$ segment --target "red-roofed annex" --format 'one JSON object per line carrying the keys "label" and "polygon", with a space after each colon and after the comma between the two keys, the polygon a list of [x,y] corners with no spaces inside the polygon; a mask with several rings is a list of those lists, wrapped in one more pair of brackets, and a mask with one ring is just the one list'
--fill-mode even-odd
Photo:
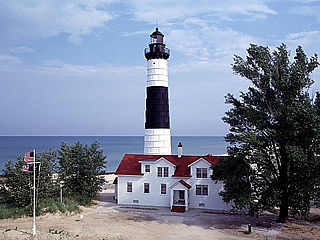
{"label": "red-roofed annex", "polygon": [[203,156],[171,155],[155,155],[133,154],[125,154],[116,171],[117,178],[116,187],[116,197],[119,204],[153,206],[166,206],[172,209],[176,206],[182,206],[186,211],[190,208],[200,208],[222,210],[229,210],[231,207],[224,203],[218,193],[222,188],[222,184],[213,182],[210,177],[212,173],[210,166],[216,163],[221,156],[217,156],[207,155]]}

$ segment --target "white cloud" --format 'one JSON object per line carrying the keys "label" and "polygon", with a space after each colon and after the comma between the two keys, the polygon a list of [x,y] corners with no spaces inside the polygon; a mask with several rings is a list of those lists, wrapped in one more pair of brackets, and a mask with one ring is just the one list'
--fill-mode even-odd
{"label": "white cloud", "polygon": [[289,49],[295,49],[299,45],[303,47],[304,51],[306,51],[307,55],[312,55],[315,53],[320,54],[320,44],[319,46],[320,38],[320,31],[308,31],[304,32],[300,32],[288,34],[285,39],[285,43],[287,44]]}
{"label": "white cloud", "polygon": [[5,64],[12,64],[19,63],[22,61],[17,57],[9,55],[3,55],[5,54],[1,55],[0,56],[0,63],[7,65]]}
{"label": "white cloud", "polygon": [[[62,78],[74,77],[80,79],[84,78],[89,79],[121,79],[125,82],[128,78],[133,79],[135,75],[143,75],[145,72],[145,66],[132,66],[118,65],[108,64],[88,65],[70,64],[57,60],[47,60],[38,65],[30,65],[26,64],[18,66],[19,71],[24,72],[29,72],[38,74],[42,76],[49,76],[54,79],[57,78]],[[10,69],[11,73],[17,70],[14,66]],[[3,62],[0,66],[7,66],[6,62]],[[0,55],[0,61],[1,61],[4,55]],[[12,59],[16,59],[14,56]],[[5,56],[3,58],[5,61]]]}
{"label": "white cloud", "polygon": [[179,29],[170,29],[167,36],[168,41],[172,49],[183,53],[187,56],[204,61],[211,59],[223,58],[233,56],[233,54],[244,54],[250,43],[262,43],[261,39],[243,33],[229,28],[220,28],[216,26],[198,18],[188,18],[181,24]]}
{"label": "white cloud", "polygon": [[235,20],[235,17],[240,20],[263,18],[270,14],[277,14],[274,10],[270,8],[261,0],[251,0],[243,1],[239,4],[235,4],[235,1],[231,0],[226,0],[222,1],[218,0],[197,0],[199,1],[187,0],[182,1],[178,0],[160,0],[156,1],[150,0],[131,0],[132,11],[136,20],[141,21],[146,21],[154,24],[157,19],[160,24],[166,24],[176,20],[199,15],[206,16],[212,16],[221,18],[227,20]]}
{"label": "white cloud", "polygon": [[24,53],[30,53],[34,52],[34,49],[33,49],[29,47],[24,46],[20,46],[18,47],[10,48],[10,50],[9,48],[10,52],[17,54]]}
{"label": "white cloud", "polygon": [[94,28],[103,27],[106,22],[110,21],[113,17],[112,13],[101,9],[112,1],[99,0],[101,1],[75,1],[71,0],[65,1],[35,0],[37,1],[32,0],[15,1],[7,0],[1,2],[0,18],[2,29],[0,33],[7,38],[24,39],[39,39],[57,36],[63,33],[67,34],[69,41],[77,43],[81,41],[81,36],[91,33]]}
{"label": "white cloud", "polygon": [[[320,6],[318,6],[313,4],[311,5],[305,5],[293,8],[291,11],[294,14],[306,16],[310,17],[315,18],[318,23],[320,23]],[[311,3],[316,1],[308,1],[306,2],[301,2],[305,4],[309,2]]]}
{"label": "white cloud", "polygon": [[125,83],[129,78],[131,83],[137,80],[142,83],[145,83],[140,79],[143,79],[145,72],[145,66],[133,65],[117,65],[105,63],[93,65],[70,64],[59,60],[45,60],[38,64],[32,64],[24,62],[15,56],[7,55],[0,55],[0,67],[1,73],[17,74],[21,73],[22,77],[32,73],[34,76],[41,76],[41,79],[51,79],[68,81],[68,79],[88,79],[100,81],[101,80],[118,80],[110,83],[114,85],[120,85],[119,81]]}
{"label": "white cloud", "polygon": [[318,42],[319,42],[320,35],[320,31],[307,31],[303,32],[291,33],[287,35],[286,40],[289,42],[300,44],[307,44],[309,45],[310,43],[314,44]]}
{"label": "white cloud", "polygon": [[144,30],[146,31],[142,31],[126,32],[122,33],[122,36],[126,37],[138,35],[144,35],[148,36],[150,34],[150,30]]}
{"label": "white cloud", "polygon": [[[235,30],[230,27],[223,27],[217,22],[230,21],[243,21],[263,19],[270,15],[278,14],[265,4],[263,0],[252,0],[242,1],[240,5],[232,0],[219,1],[205,0],[194,1],[188,0],[184,1],[174,0],[161,0],[157,1],[147,0],[139,1],[131,1],[131,10],[135,20],[155,24],[157,20],[159,22],[160,30],[164,32],[168,43],[168,47],[185,55],[187,61],[194,58],[198,61],[206,61],[219,58],[226,59],[225,56],[232,60],[233,54],[244,54],[250,43],[262,44],[263,40],[257,37],[251,36],[245,33]],[[140,31],[131,34],[138,34],[143,33]]]}

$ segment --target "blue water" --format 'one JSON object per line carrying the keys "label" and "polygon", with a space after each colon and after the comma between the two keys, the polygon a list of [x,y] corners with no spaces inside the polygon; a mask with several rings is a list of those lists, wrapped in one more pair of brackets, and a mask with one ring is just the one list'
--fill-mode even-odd
{"label": "blue water", "polygon": [[[104,150],[104,153],[107,157],[106,171],[115,171],[122,158],[125,153],[143,153],[144,140],[144,136],[0,136],[0,172],[4,167],[4,163],[10,159],[14,161],[18,155],[24,155],[25,152],[32,151],[34,148],[38,152],[51,149],[59,149],[62,141],[64,141],[70,145],[74,144],[78,140],[83,144],[92,144],[95,140],[100,143],[100,147]],[[220,136],[207,137],[189,136],[172,136],[172,154],[177,154],[177,146],[180,141],[183,145],[183,154],[187,155],[191,155],[222,154],[226,152],[227,143],[224,141],[224,137]]]}

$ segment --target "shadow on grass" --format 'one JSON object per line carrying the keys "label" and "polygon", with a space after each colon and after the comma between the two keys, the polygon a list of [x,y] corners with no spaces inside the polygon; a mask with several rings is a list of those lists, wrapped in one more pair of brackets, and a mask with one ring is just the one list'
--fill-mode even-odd
{"label": "shadow on grass", "polygon": [[10,228],[5,230],[4,233],[6,232],[13,231],[19,232],[26,235],[31,236],[32,236],[32,233],[27,232],[22,230],[17,229],[17,227],[14,229],[10,229]]}

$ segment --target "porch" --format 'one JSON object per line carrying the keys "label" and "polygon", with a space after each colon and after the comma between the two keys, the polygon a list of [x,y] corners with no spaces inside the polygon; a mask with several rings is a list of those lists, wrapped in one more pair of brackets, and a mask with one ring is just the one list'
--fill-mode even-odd
{"label": "porch", "polygon": [[183,212],[188,211],[190,202],[190,197],[189,190],[191,187],[190,185],[183,180],[180,180],[174,184],[170,187],[171,191],[170,192],[170,203],[171,211],[174,212]]}

